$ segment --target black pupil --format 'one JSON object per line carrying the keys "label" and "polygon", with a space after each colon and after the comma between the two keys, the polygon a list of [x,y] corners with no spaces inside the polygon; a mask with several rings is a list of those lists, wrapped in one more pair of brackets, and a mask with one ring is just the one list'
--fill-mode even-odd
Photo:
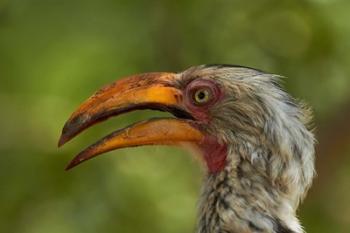
{"label": "black pupil", "polygon": [[204,91],[200,91],[198,94],[198,98],[201,100],[203,100],[205,98],[206,94],[205,95]]}

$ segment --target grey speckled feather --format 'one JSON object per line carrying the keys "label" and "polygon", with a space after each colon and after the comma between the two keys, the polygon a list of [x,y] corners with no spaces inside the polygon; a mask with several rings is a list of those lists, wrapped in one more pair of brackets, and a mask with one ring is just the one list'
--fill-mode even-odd
{"label": "grey speckled feather", "polygon": [[244,67],[214,65],[193,67],[179,74],[181,80],[178,85],[184,85],[191,79],[198,77],[205,79],[214,79],[225,88],[229,95],[211,110],[213,121],[206,130],[210,133],[218,136],[221,141],[229,145],[226,167],[220,172],[206,175],[204,182],[200,203],[199,212],[198,233],[286,233],[290,232],[299,233],[304,232],[296,216],[297,207],[311,185],[314,174],[314,136],[308,127],[311,116],[310,112],[304,105],[299,103],[283,90],[279,83],[280,76],[270,74]]}

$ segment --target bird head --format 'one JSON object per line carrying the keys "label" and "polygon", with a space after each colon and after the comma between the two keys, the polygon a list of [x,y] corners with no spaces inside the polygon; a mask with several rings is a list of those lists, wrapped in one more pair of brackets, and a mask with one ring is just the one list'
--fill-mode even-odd
{"label": "bird head", "polygon": [[[89,127],[108,118],[135,110],[150,109],[170,112],[175,118],[156,118],[136,123],[112,133],[80,152],[66,168],[69,169],[100,154],[116,149],[146,145],[165,145],[190,146],[198,151],[205,162],[209,176],[219,176],[224,173],[230,175],[230,183],[243,192],[253,194],[262,191],[260,196],[277,195],[289,199],[294,210],[310,185],[314,174],[314,137],[307,127],[309,114],[306,108],[283,91],[279,83],[279,76],[265,73],[255,69],[245,67],[224,65],[203,65],[190,68],[180,73],[149,73],[136,75],[119,80],[102,88],[84,102],[71,116],[64,126],[59,144],[62,145]],[[262,201],[264,205],[275,205],[269,201]],[[262,188],[253,187],[255,183],[261,185]]]}
{"label": "bird head", "polygon": [[102,88],[81,105],[72,115],[65,125],[59,143],[60,147],[62,145],[87,128],[110,117],[134,110],[151,109],[170,112],[177,118],[155,119],[135,124],[111,134],[84,150],[69,164],[67,168],[71,168],[82,162],[102,153],[119,148],[152,144],[189,145],[198,149],[202,152],[210,172],[216,172],[224,167],[227,154],[227,144],[233,143],[231,135],[234,131],[242,134],[242,130],[256,129],[257,122],[248,122],[250,117],[256,115],[254,103],[249,105],[249,93],[254,92],[250,87],[239,80],[245,77],[257,75],[258,71],[244,67],[214,66],[201,66],[191,68],[181,73],[149,73],[131,76],[115,82]]}

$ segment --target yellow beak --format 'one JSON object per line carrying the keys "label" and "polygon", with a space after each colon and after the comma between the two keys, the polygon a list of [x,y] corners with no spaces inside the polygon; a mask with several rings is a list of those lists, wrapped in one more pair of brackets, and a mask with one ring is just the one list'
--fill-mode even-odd
{"label": "yellow beak", "polygon": [[182,104],[182,91],[175,87],[176,79],[176,74],[170,73],[147,73],[133,76],[117,81],[103,88],[98,91],[81,105],[72,115],[66,123],[63,129],[59,142],[59,146],[63,145],[85,129],[112,116],[135,110],[144,109],[153,109],[170,112],[182,119],[168,118],[153,119],[134,124],[121,130],[116,131],[95,143],[78,154],[69,164],[66,169],[69,169],[91,158],[103,153],[120,148],[140,146],[143,145],[180,145],[187,142],[198,144],[203,140],[204,136],[199,127],[193,120],[192,116],[186,111]]}

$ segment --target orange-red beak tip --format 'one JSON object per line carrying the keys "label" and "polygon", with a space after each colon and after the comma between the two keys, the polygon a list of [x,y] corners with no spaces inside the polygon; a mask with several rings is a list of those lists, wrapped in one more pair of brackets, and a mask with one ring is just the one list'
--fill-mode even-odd
{"label": "orange-red beak tip", "polygon": [[67,171],[71,169],[76,166],[77,166],[78,163],[74,160],[73,160],[66,166],[65,171]]}
{"label": "orange-red beak tip", "polygon": [[65,170],[67,171],[75,167],[79,164],[85,160],[81,157],[83,156],[77,155],[79,156],[76,156],[73,160],[72,159],[66,167]]}
{"label": "orange-red beak tip", "polygon": [[58,143],[58,147],[60,147],[64,145],[67,141],[67,138],[65,137],[63,136],[65,135],[61,135],[61,136]]}
{"label": "orange-red beak tip", "polygon": [[72,159],[66,167],[65,170],[67,171],[75,167],[83,162],[84,162],[94,157],[101,153],[96,153],[91,146],[82,151]]}

